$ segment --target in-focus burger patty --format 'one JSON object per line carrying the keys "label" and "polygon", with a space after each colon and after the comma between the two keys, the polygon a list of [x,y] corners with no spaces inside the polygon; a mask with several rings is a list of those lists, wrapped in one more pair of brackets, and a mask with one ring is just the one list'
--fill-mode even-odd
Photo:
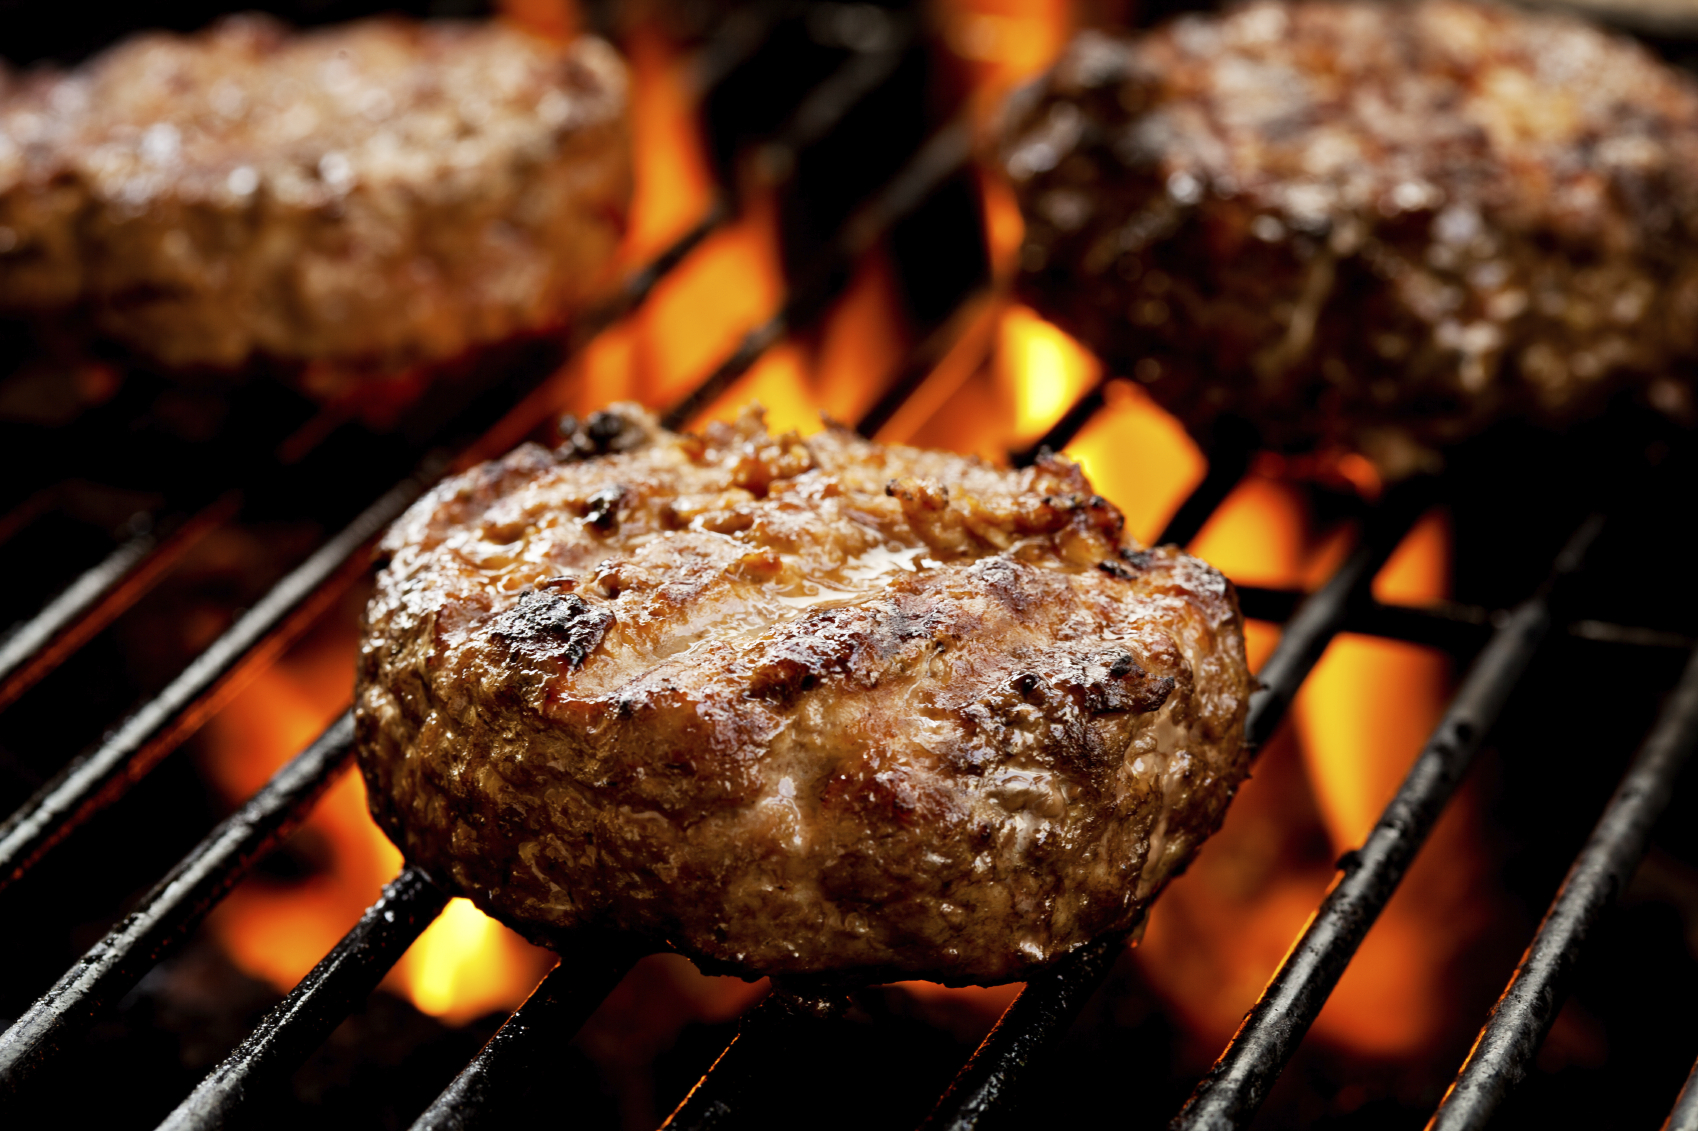
{"label": "in-focus burger patty", "polygon": [[1028,471],[1001,471],[960,455],[870,444],[839,428],[808,438],[766,435],[757,410],[699,436],[665,433],[641,410],[624,405],[593,417],[556,452],[532,445],[443,483],[394,526],[365,624],[356,705],[361,762],[375,818],[409,857],[504,921],[545,943],[581,927],[634,932],[744,975],[829,971],[991,983],[1018,979],[1103,932],[1126,928],[1215,828],[1247,766],[1241,736],[1249,687],[1236,594],[1219,572],[1171,547],[1141,550],[1074,464],[1050,457]]}
{"label": "in-focus burger patty", "polygon": [[482,344],[558,324],[598,284],[622,230],[631,185],[624,70],[611,48],[595,38],[558,46],[502,24],[373,20],[295,35],[260,17],[238,17],[193,36],[150,34],[128,40],[70,72],[0,73],[0,310],[29,314],[76,309],[129,348],[169,367],[240,367],[255,353],[290,362],[326,361],[390,369],[448,358]]}
{"label": "in-focus burger patty", "polygon": [[1698,359],[1698,86],[1632,43],[1563,17],[1442,0],[1414,3],[1254,3],[1225,15],[1187,16],[1133,39],[1082,34],[1050,76],[1011,113],[1002,157],[1027,217],[1019,289],[1038,309],[1095,347],[1115,371],[1137,378],[1200,434],[1224,413],[1247,417],[1281,448],[1359,447],[1396,475],[1433,461],[1433,453],[1508,413],[1562,425],[1632,383],[1668,412],[1689,412],[1688,368]]}

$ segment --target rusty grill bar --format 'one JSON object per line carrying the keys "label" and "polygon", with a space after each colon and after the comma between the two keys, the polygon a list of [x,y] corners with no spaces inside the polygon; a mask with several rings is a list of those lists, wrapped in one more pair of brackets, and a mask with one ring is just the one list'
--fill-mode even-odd
{"label": "rusty grill bar", "polygon": [[[1466,484],[1420,479],[1396,489],[1367,513],[1357,546],[1316,593],[1243,587],[1245,613],[1284,625],[1251,704],[1246,737],[1253,750],[1270,740],[1329,642],[1342,631],[1368,633],[1478,655],[1440,724],[1361,850],[1347,854],[1320,908],[1215,1066],[1171,1125],[1176,1129],[1239,1127],[1252,1117],[1339,979],[1539,650],[1552,633],[1635,648],[1693,648],[1682,634],[1579,618],[1565,599],[1604,523],[1595,515],[1573,535],[1534,594],[1508,613],[1463,604],[1413,608],[1375,602],[1369,585],[1415,520]],[[174,950],[252,867],[296,828],[353,756],[352,713],[345,713],[237,812],[217,827],[0,1038],[0,1113],[26,1096],[38,1073]],[[369,542],[456,459],[439,447],[278,585],[164,690],[0,826],[0,890],[13,883],[98,809],[115,801],[209,713],[238,671],[273,659],[292,631],[361,568]],[[1447,1130],[1483,1126],[1541,1044],[1589,933],[1632,873],[1698,737],[1698,651],[1575,864],[1430,1126]],[[339,944],[161,1125],[179,1130],[218,1128],[299,1064],[358,1005],[447,902],[447,894],[409,865]],[[531,1085],[532,1068],[560,1051],[644,952],[623,939],[583,938],[413,1125],[431,1131],[489,1125]],[[807,266],[783,304],[665,416],[670,425],[687,425],[776,343],[821,315],[859,257],[967,165],[968,133],[959,122],[941,128],[849,216]],[[1028,984],[956,1077],[923,1125],[933,1131],[990,1127],[1009,1115],[1014,1097],[1103,981],[1126,939],[1112,936],[1084,948]],[[217,502],[161,539],[142,534],[79,579],[0,647],[0,708],[80,646],[167,566],[192,533],[229,517],[235,503]],[[737,1035],[664,1124],[677,1130],[748,1125],[750,1097],[780,1043],[807,1040],[813,1024],[849,1008],[850,996],[784,988],[745,1014]],[[767,143],[766,166],[782,171],[798,150],[825,137],[893,72],[915,29],[893,19],[887,35],[847,58]],[[1251,468],[1255,444],[1247,428],[1227,424],[1213,440],[1207,476],[1171,519],[1161,540],[1187,544]],[[985,296],[981,286],[894,371],[859,427],[868,436],[892,419],[964,328],[965,312]],[[732,214],[723,200],[577,331],[569,350],[640,306],[660,280]],[[735,15],[703,52],[698,72],[711,87],[755,51],[783,15],[777,6]],[[1104,408],[1106,385],[1096,386],[1016,463],[1067,443]],[[517,408],[458,458],[495,454],[539,419],[520,383]],[[1687,1084],[1668,1126],[1698,1126],[1698,1085]],[[534,387],[553,368],[544,366],[525,379]]]}

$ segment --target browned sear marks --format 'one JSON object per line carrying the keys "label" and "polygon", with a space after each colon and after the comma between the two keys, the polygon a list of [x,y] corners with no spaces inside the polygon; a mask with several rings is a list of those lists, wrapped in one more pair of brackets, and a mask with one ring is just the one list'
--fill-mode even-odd
{"label": "browned sear marks", "polygon": [[1247,764],[1240,737],[1249,689],[1236,596],[1218,572],[1170,547],[1144,551],[1125,539],[1119,514],[1062,458],[1007,472],[953,454],[875,445],[836,428],[808,438],[767,435],[756,411],[697,436],[671,435],[631,405],[573,424],[557,451],[532,445],[443,483],[394,526],[366,624],[356,701],[361,760],[375,817],[406,854],[486,909],[541,942],[587,926],[633,931],[740,974],[819,972],[992,983],[1022,978],[1102,932],[1125,928],[1214,828]]}

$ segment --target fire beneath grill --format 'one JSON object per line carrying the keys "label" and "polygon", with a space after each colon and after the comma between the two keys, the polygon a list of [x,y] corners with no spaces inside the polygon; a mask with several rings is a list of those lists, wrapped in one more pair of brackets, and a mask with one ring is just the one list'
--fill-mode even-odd
{"label": "fire beneath grill", "polygon": [[[180,756],[136,772],[133,796],[46,856],[54,833],[8,827],[0,846],[26,913],[81,923],[68,943],[19,943],[18,966],[45,979],[8,995],[4,1009],[47,1035],[3,1065],[0,1101],[57,1077],[37,1063],[147,1047],[173,1064],[136,1108],[151,1126],[231,1049],[172,1125],[215,1126],[241,1103],[250,1074],[291,1095],[282,1120],[320,1116],[335,1125],[412,1120],[512,1010],[546,1020],[506,1027],[417,1126],[468,1125],[520,1092],[514,1072],[551,1065],[591,1122],[647,1127],[709,1127],[723,1109],[744,1122],[866,1076],[890,1084],[819,1115],[821,1123],[919,1122],[980,1042],[932,1125],[982,1127],[1001,1117],[1166,1123],[1255,1007],[1235,1050],[1295,1016],[1291,1048],[1245,1052],[1259,1085],[1219,1071],[1214,1091],[1269,1126],[1414,1125],[1431,1112],[1693,642],[1698,612],[1675,588],[1663,508],[1694,480],[1688,441],[1623,414],[1567,439],[1511,433],[1460,453],[1446,483],[1385,485],[1361,458],[1295,459],[1199,447],[1140,388],[1001,291],[1022,235],[1012,199],[967,163],[967,128],[988,121],[1004,91],[1058,51],[1080,13],[1052,0],[949,0],[912,25],[904,13],[825,3],[773,10],[656,4],[614,28],[632,68],[637,194],[621,267],[633,286],[559,358],[531,359],[535,381],[490,385],[494,409],[428,451],[420,479],[550,433],[555,418],[631,398],[698,425],[760,400],[773,429],[817,430],[822,412],[886,440],[970,451],[1000,462],[1050,440],[1078,460],[1143,541],[1176,536],[1240,585],[1265,693],[1251,720],[1262,751],[1222,830],[1160,900],[1134,949],[1106,945],[1028,988],[956,989],[914,982],[817,1000],[700,972],[676,955],[566,955],[563,965],[457,898],[444,906],[372,824],[337,728],[349,702],[363,584],[333,556],[319,569],[306,548],[353,517],[334,508],[301,519],[257,486],[172,558],[157,591],[89,629],[89,652],[174,671],[227,636],[239,607],[270,616],[226,667],[173,701],[199,725]],[[1628,1087],[1660,1118],[1698,1049],[1698,1038],[1644,1022],[1697,1004],[1698,858],[1689,833],[1664,831],[1630,892],[1629,927],[1596,943],[1608,957],[1643,951],[1642,969],[1586,977],[1544,1044],[1515,1121],[1605,1109]],[[40,988],[113,926],[117,908],[169,902],[147,887],[215,820],[275,788],[316,749],[325,790],[295,832],[270,848],[225,896],[134,946],[154,957],[34,1007]],[[903,82],[910,60],[926,60],[927,131],[825,219],[799,212],[803,191],[845,175],[828,141]],[[1635,573],[1634,542],[1598,552],[1600,577],[1653,575],[1643,586],[1597,583],[1571,606],[1556,601],[1571,570],[1534,591],[1588,506],[1582,490],[1650,451],[1673,486],[1605,491],[1652,566]],[[803,34],[832,64],[800,82],[794,100],[874,57],[869,84],[818,102],[820,127],[783,121],[751,128],[747,76],[783,73],[763,52]],[[1309,978],[1297,939],[1370,873],[1395,889],[1356,950],[1323,951],[1344,973],[1308,1007],[1277,997],[1269,978]],[[0,743],[25,796],[60,768],[15,754],[66,714],[67,686],[99,660],[80,654],[33,692],[4,668]],[[1437,818],[1406,875],[1374,847],[1414,787]],[[282,446],[305,467],[360,410],[308,410]],[[266,1011],[285,994],[335,1034],[270,1063],[265,1042],[304,1022]],[[1483,731],[1500,734],[1447,804],[1420,767],[1480,745]],[[321,964],[347,939],[396,952],[369,972],[375,996]],[[168,804],[191,830],[162,829],[134,868],[102,859],[152,831],[131,805]],[[364,420],[405,432],[432,391],[402,383]],[[528,0],[507,11],[548,31],[584,26],[595,12]],[[117,1018],[86,1039],[51,1011],[79,994]],[[1011,1086],[1031,1056],[1007,1050],[1029,1036],[1034,1048],[1062,1044],[1019,1108]],[[305,616],[265,612],[265,592],[295,562]],[[1507,705],[1478,690],[1501,667],[1538,689]],[[341,550],[351,561],[398,499],[354,519]],[[115,877],[80,902],[48,887],[104,867]],[[126,747],[139,763],[193,726]],[[255,824],[305,809],[310,781]],[[134,1034],[189,1032],[166,1056]],[[1516,632],[1525,621],[1552,636],[1540,658]],[[50,504],[25,500],[9,513],[21,530]],[[1661,979],[1672,988],[1629,1007],[1620,1000]],[[397,476],[421,453],[383,451]],[[1684,785],[1672,802],[1685,817],[1698,802]],[[184,416],[226,410],[185,397]],[[216,1021],[181,1019],[207,998]],[[162,487],[140,509],[171,511]],[[129,740],[87,734],[100,751]],[[176,546],[168,529],[141,549]]]}

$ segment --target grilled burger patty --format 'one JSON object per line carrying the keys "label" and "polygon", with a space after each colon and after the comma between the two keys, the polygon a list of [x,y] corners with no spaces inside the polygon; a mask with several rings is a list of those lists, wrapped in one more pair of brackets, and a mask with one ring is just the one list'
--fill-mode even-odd
{"label": "grilled burger patty", "polygon": [[167,367],[239,368],[255,353],[290,362],[326,361],[389,369],[453,357],[473,347],[559,323],[597,281],[622,231],[630,184],[624,71],[610,47],[594,38],[559,47],[504,25],[374,20],[296,35],[260,17],[239,17],[194,36],[151,34],[131,39],[72,71],[0,76],[0,310],[28,314],[79,309],[105,334]]}
{"label": "grilled burger patty", "polygon": [[1434,452],[1511,413],[1561,425],[1631,383],[1667,412],[1690,412],[1690,387],[1673,379],[1698,357],[1698,88],[1631,43],[1562,17],[1440,0],[1418,3],[1257,3],[1221,16],[1187,16],[1134,40],[1082,34],[1048,78],[1013,106],[1002,156],[1028,223],[1018,286],[1033,305],[1096,348],[1113,369],[1138,379],[1200,435],[1223,413],[1251,419],[1269,443],[1290,449],[1358,447],[1395,475],[1434,462]]}
{"label": "grilled burger patty", "polygon": [[699,436],[665,433],[641,410],[625,405],[593,417],[556,452],[532,445],[445,482],[395,524],[366,619],[357,690],[358,745],[374,818],[410,859],[538,942],[586,928],[632,932],[742,975],[830,971],[988,983],[1016,980],[1105,931],[1125,929],[1216,827],[1248,763],[1240,740],[1249,687],[1236,594],[1218,572],[1172,547],[1140,550],[1076,466],[1056,457],[1015,473],[952,454],[875,445],[837,428],[809,438],[766,435],[757,410]]}

